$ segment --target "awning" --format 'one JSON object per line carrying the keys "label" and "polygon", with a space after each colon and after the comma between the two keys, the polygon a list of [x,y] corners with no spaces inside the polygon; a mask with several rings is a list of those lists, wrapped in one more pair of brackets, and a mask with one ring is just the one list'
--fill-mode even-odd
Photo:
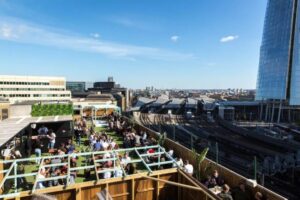
{"label": "awning", "polygon": [[88,108],[92,108],[97,110],[102,109],[113,109],[118,111],[119,112],[120,112],[120,108],[118,106],[110,104],[99,104],[97,105],[89,105],[83,106],[83,109]]}
{"label": "awning", "polygon": [[20,132],[28,126],[33,123],[48,123],[55,122],[72,121],[73,119],[72,115],[68,115],[64,116],[55,116],[35,117],[25,116],[23,117],[11,118],[4,120],[0,122],[0,147],[14,137]]}

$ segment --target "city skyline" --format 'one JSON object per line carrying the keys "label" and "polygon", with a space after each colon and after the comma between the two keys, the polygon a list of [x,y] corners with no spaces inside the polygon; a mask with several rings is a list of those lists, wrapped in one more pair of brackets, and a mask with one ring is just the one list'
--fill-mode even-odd
{"label": "city skyline", "polygon": [[257,0],[249,2],[241,2],[237,0],[224,2],[214,1],[194,1],[189,4],[179,1],[175,2],[167,1],[156,6],[158,2],[146,2],[130,1],[130,3],[116,1],[100,2],[93,1],[89,4],[83,4],[78,1],[65,1],[63,5],[48,1],[41,3],[33,0],[24,2],[0,0],[0,44],[1,74],[16,75],[38,75],[64,76],[71,81],[89,81],[105,80],[109,76],[113,76],[118,83],[129,88],[144,88],[150,85],[159,88],[200,89],[220,89],[235,88],[254,89],[256,85],[256,77],[258,69],[259,52],[265,11],[266,1]]}

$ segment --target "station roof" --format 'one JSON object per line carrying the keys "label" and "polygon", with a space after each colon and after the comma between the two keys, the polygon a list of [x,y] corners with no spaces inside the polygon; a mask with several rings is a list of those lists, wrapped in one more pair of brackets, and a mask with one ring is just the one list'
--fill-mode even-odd
{"label": "station roof", "polygon": [[197,107],[198,101],[198,100],[190,98],[188,98],[186,102],[185,107],[190,108],[192,108]]}
{"label": "station roof", "polygon": [[171,101],[169,100],[171,99],[163,98],[159,98],[149,106],[154,107],[158,107],[163,105]]}
{"label": "station roof", "polygon": [[138,97],[138,100],[135,106],[136,107],[140,107],[145,104],[153,103],[155,100],[156,99],[152,99],[144,97],[140,97],[139,99]]}
{"label": "station roof", "polygon": [[180,108],[183,103],[184,103],[185,99],[173,98],[171,102],[167,104],[165,108]]}
{"label": "station roof", "polygon": [[0,147],[14,137],[20,132],[28,126],[33,123],[45,123],[58,122],[69,121],[73,120],[72,115],[67,115],[63,116],[54,116],[36,117],[32,117],[28,116],[12,118],[7,119],[0,122]]}

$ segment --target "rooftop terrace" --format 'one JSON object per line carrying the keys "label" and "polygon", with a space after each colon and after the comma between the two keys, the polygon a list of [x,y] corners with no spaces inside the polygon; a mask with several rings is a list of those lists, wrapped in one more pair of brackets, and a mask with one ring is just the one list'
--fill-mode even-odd
{"label": "rooftop terrace", "polygon": [[[126,140],[127,136],[122,133],[119,128],[113,131],[109,128],[94,128],[97,133],[105,131],[109,138],[113,139],[118,146],[122,146],[127,148],[116,148],[99,151],[91,150],[88,144],[88,138],[84,137],[81,144],[77,144],[75,149],[72,153],[51,155],[53,152],[44,152],[41,157],[32,156],[28,158],[13,160],[0,160],[0,168],[0,178],[2,191],[0,198],[15,199],[30,199],[32,196],[40,194],[49,194],[53,195],[58,199],[97,199],[99,195],[107,199],[196,199],[219,199],[215,192],[207,188],[196,179],[182,171],[174,159],[176,157],[191,161],[195,168],[200,167],[201,174],[206,174],[205,169],[217,169],[225,180],[230,186],[237,186],[241,179],[251,183],[247,179],[211,161],[206,159],[202,165],[198,166],[195,159],[195,154],[190,150],[171,140],[167,139],[163,143],[163,147],[159,145],[161,136],[157,133],[138,124],[129,125],[134,127],[135,131],[144,132],[148,132],[148,140],[145,144],[130,146]],[[261,186],[249,186],[252,192],[260,191],[271,199],[280,200],[286,199]],[[51,173],[46,176],[41,172],[51,170],[55,172],[56,168],[60,168],[59,176]],[[174,149],[174,156],[170,156],[165,150]],[[130,161],[125,158],[126,164],[124,164],[124,158],[127,153],[131,157]],[[113,123],[113,126],[120,127],[119,123]],[[62,162],[52,162],[58,159]],[[130,169],[129,165],[134,167]]]}

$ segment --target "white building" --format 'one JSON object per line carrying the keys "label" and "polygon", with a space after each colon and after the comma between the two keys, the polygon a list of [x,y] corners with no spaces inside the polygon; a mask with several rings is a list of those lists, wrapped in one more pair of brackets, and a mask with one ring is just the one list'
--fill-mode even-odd
{"label": "white building", "polygon": [[66,90],[66,79],[62,77],[49,77],[27,76],[14,76],[0,75],[0,97],[7,99],[12,103],[20,102],[25,101],[71,101],[71,92]]}

